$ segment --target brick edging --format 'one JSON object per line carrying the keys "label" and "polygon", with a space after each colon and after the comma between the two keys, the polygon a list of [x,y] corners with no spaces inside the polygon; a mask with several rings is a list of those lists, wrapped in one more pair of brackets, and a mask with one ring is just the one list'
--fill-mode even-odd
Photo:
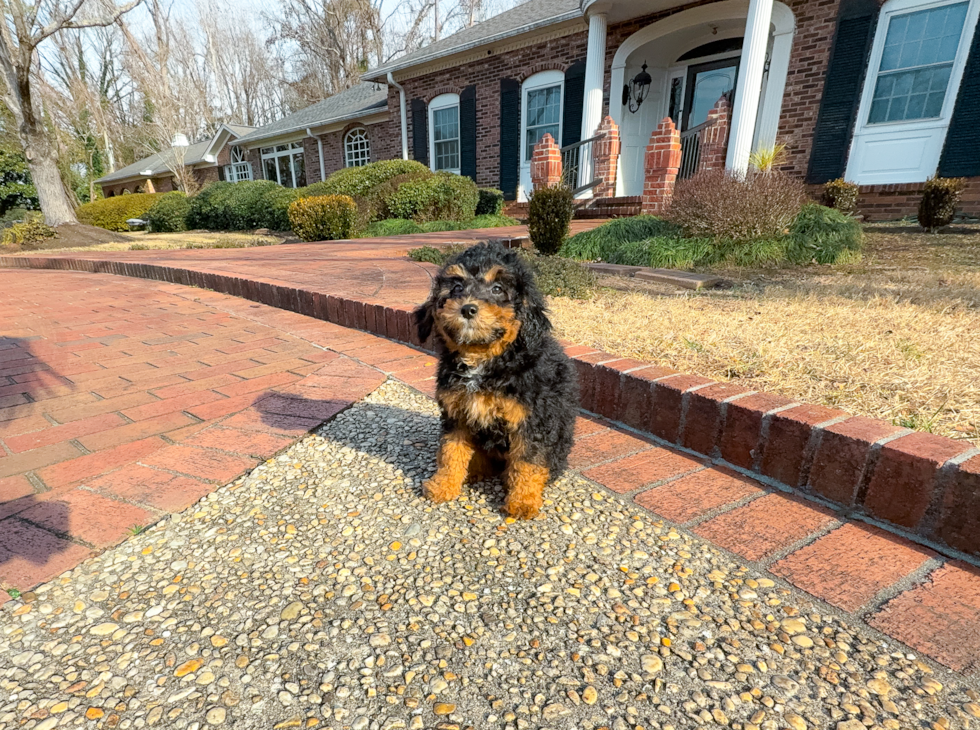
{"label": "brick edging", "polygon": [[[655,437],[659,441],[711,457],[714,461],[831,507],[846,516],[874,522],[952,556],[976,562],[980,559],[980,451],[969,443],[900,428],[886,422],[750,390],[572,344],[566,350],[575,363],[580,381],[581,408]],[[278,281],[237,277],[215,272],[158,265],[49,256],[38,257],[0,256],[0,267],[107,273],[208,289],[359,330],[424,349],[411,322],[411,306],[347,298],[296,287]]]}

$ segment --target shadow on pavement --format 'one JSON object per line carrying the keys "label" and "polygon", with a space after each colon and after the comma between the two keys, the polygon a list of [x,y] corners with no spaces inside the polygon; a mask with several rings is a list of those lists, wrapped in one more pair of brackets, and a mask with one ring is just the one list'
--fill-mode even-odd
{"label": "shadow on pavement", "polygon": [[75,390],[75,386],[56,369],[36,353],[32,345],[32,338],[13,337],[0,335],[0,438],[5,430],[2,423],[29,415],[33,410],[36,402],[55,392],[57,387]]}
{"label": "shadow on pavement", "polygon": [[[14,589],[25,591],[53,578],[74,565],[88,554],[87,550],[58,536],[69,531],[69,506],[57,501],[42,501],[32,494],[0,505],[0,586],[0,590]],[[32,518],[38,520],[39,524],[19,518],[29,511]]]}

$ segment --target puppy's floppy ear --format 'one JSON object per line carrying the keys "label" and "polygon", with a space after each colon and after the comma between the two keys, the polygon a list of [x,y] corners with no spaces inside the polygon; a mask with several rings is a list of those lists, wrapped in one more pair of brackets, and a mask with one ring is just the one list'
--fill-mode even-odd
{"label": "puppy's floppy ear", "polygon": [[551,330],[552,326],[547,316],[545,300],[532,280],[526,288],[521,304],[519,316],[522,322],[521,332],[529,344],[535,344]]}
{"label": "puppy's floppy ear", "polygon": [[417,328],[419,340],[423,345],[429,340],[434,326],[434,315],[435,301],[431,296],[427,301],[418,307],[413,314]]}

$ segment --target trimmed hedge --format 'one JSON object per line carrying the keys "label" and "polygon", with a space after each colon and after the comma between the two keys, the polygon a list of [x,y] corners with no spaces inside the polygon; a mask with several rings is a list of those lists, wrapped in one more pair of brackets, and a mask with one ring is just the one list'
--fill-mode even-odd
{"label": "trimmed hedge", "polygon": [[96,226],[107,230],[124,232],[130,230],[127,220],[133,218],[143,218],[156,202],[167,194],[159,193],[138,193],[117,196],[83,204],[76,209],[76,215],[80,223]]}
{"label": "trimmed hedge", "polygon": [[398,159],[375,162],[363,166],[345,168],[329,175],[325,181],[308,186],[315,189],[315,195],[346,195],[355,199],[367,195],[372,189],[396,176],[413,173],[432,173],[427,166],[415,161]]}
{"label": "trimmed hedge", "polygon": [[357,218],[357,207],[352,197],[341,195],[330,195],[301,198],[292,202],[289,207],[289,217],[293,232],[304,241],[339,240],[354,237]]}
{"label": "trimmed hedge", "polygon": [[489,188],[478,188],[478,194],[479,196],[476,211],[476,216],[487,215],[498,215],[502,214],[505,202],[503,192],[497,189]]}
{"label": "trimmed hedge", "polygon": [[262,228],[278,231],[291,231],[288,212],[289,205],[301,196],[301,190],[285,188],[272,181],[248,181],[239,183],[219,182],[211,183],[191,199],[187,220],[188,227],[192,229],[227,230],[250,230]]}
{"label": "trimmed hedge", "polygon": [[185,231],[187,227],[187,216],[191,205],[184,192],[174,191],[165,194],[155,202],[146,215],[150,231],[156,233]]}
{"label": "trimmed hedge", "polygon": [[567,238],[574,211],[574,200],[571,190],[562,186],[536,190],[530,195],[528,214],[528,225],[531,242],[540,253],[547,255],[553,255],[558,253]]}
{"label": "trimmed hedge", "polygon": [[476,184],[469,178],[449,173],[441,172],[428,177],[402,183],[389,200],[388,207],[394,217],[415,220],[418,224],[436,220],[450,221],[455,220],[467,221],[474,217],[478,199],[478,190]]}

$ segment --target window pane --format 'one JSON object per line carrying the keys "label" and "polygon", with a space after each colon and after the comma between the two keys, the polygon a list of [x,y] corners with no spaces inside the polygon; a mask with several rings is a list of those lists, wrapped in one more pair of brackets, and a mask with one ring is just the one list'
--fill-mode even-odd
{"label": "window pane", "polygon": [[542,139],[545,134],[551,134],[557,144],[560,144],[561,85],[527,91],[526,132],[526,159],[530,160],[533,155],[533,148]]}
{"label": "window pane", "polygon": [[459,144],[458,140],[435,142],[435,168],[437,171],[441,170],[454,171],[460,169],[459,152]]}
{"label": "window pane", "polygon": [[955,57],[966,16],[968,3],[962,2],[956,4],[898,15],[891,18],[886,36],[879,72],[916,67],[937,63],[952,62]]}
{"label": "window pane", "polygon": [[275,158],[264,159],[265,179],[271,181],[278,182],[278,178]]}
{"label": "window pane", "polygon": [[348,133],[345,144],[345,158],[346,166],[353,167],[366,165],[370,160],[370,145],[366,133],[363,129],[358,129]]}
{"label": "window pane", "polygon": [[301,152],[292,154],[293,169],[295,182],[295,187],[306,187],[305,163],[304,154]]}
{"label": "window pane", "polygon": [[952,68],[952,63],[914,70],[895,72],[880,77],[877,81],[868,122],[870,124],[931,118],[940,116]]}
{"label": "window pane", "polygon": [[282,144],[284,145],[277,145],[275,149],[276,149],[277,152],[288,151],[289,147],[289,145]]}
{"label": "window pane", "polygon": [[458,107],[453,106],[448,108],[433,110],[433,139],[437,142],[444,140],[455,139],[459,137],[458,112]]}
{"label": "window pane", "polygon": [[546,134],[549,134],[557,141],[559,134],[559,129],[558,125],[546,125],[527,130],[526,135],[526,147],[527,159],[530,160],[533,155],[534,148]]}
{"label": "window pane", "polygon": [[272,147],[266,147],[261,149],[261,154],[264,155],[270,154],[274,151]]}
{"label": "window pane", "polygon": [[279,180],[280,184],[286,187],[294,187],[291,173],[289,156],[281,156],[276,158],[275,158],[278,164]]}

